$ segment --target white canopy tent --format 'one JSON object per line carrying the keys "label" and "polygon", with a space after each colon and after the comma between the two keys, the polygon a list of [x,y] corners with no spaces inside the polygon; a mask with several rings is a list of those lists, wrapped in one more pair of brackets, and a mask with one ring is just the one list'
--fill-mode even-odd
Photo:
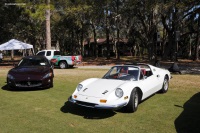
{"label": "white canopy tent", "polygon": [[28,44],[17,40],[15,39],[11,39],[11,40],[7,42],[0,45],[0,50],[13,50],[28,49],[32,49],[33,47],[33,45]]}
{"label": "white canopy tent", "polygon": [[0,50],[19,50],[32,49],[32,53],[35,54],[34,52],[33,45],[22,42],[15,39],[11,39],[11,40],[7,42],[0,45]]}

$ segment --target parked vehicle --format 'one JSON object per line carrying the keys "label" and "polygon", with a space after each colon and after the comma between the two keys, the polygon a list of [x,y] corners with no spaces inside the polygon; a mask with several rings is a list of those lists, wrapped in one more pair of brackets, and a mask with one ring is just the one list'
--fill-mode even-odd
{"label": "parked vehicle", "polygon": [[43,51],[39,51],[36,55],[42,55],[47,57],[54,65],[55,66],[57,66],[62,69],[69,68],[69,67],[73,67],[73,66],[82,62],[82,56],[80,55],[74,56],[68,55],[70,56],[62,56],[60,53],[60,51],[54,50],[41,50]]}
{"label": "parked vehicle", "polygon": [[42,56],[26,56],[20,60],[19,64],[14,67],[13,69],[9,70],[8,74],[7,75],[7,83],[8,87],[13,89],[14,88],[46,88],[53,87],[53,82],[54,74],[53,69],[49,61],[46,57]]}
{"label": "parked vehicle", "polygon": [[50,60],[56,55],[61,55],[60,52],[61,51],[53,50],[43,50],[41,51],[37,51],[39,52],[35,55],[45,56],[48,60]]}
{"label": "parked vehicle", "polygon": [[53,66],[57,66],[62,69],[69,68],[71,68],[75,65],[81,63],[82,57],[83,56],[78,55],[80,56],[63,56],[57,55],[52,58],[54,59],[51,59],[51,62],[55,65]]}
{"label": "parked vehicle", "polygon": [[137,65],[118,65],[114,66],[101,78],[91,78],[80,82],[75,90],[68,100],[68,101],[78,105],[92,108],[103,109],[110,109],[115,110],[124,107],[126,108],[128,112],[132,112],[136,111],[140,102],[154,94],[159,91],[165,93],[168,91],[169,83],[171,76],[168,70],[166,70],[146,64],[139,64]]}

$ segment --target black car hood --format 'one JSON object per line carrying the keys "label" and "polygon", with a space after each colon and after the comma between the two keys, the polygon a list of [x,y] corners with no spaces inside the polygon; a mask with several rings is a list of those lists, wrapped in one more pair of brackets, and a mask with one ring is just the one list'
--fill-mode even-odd
{"label": "black car hood", "polygon": [[18,67],[14,68],[9,71],[9,74],[13,74],[11,75],[19,77],[17,76],[24,76],[26,75],[31,76],[35,76],[33,75],[41,76],[49,72],[50,72],[50,68],[45,66],[40,66],[36,67]]}

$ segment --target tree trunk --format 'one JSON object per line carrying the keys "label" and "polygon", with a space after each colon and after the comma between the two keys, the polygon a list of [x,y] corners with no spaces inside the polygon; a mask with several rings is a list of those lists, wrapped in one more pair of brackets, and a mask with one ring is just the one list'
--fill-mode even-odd
{"label": "tree trunk", "polygon": [[173,34],[171,30],[169,33],[168,31],[168,42],[165,46],[164,51],[163,59],[168,59],[169,55],[170,57],[174,54],[173,45]]}
{"label": "tree trunk", "polygon": [[153,53],[154,48],[153,47],[153,43],[148,43],[147,47],[148,45],[148,59],[151,60],[153,59],[154,53],[153,55],[154,51]]}
{"label": "tree trunk", "polygon": [[14,60],[14,50],[11,50],[11,60]]}
{"label": "tree trunk", "polygon": [[198,61],[199,59],[199,41],[200,43],[199,30],[197,33],[196,41],[195,52],[195,56],[194,60]]}
{"label": "tree trunk", "polygon": [[74,33],[75,35],[74,31],[74,27],[73,30],[71,32],[71,39],[70,50],[70,54],[74,54],[74,41],[75,37]]}
{"label": "tree trunk", "polygon": [[92,26],[94,38],[95,50],[94,48],[95,57],[98,58],[98,46],[97,41],[96,32],[94,24],[92,24]]}
{"label": "tree trunk", "polygon": [[116,50],[116,57],[119,61],[120,57],[120,54],[119,49],[120,45],[119,38],[119,26],[117,29],[117,37]]}
{"label": "tree trunk", "polygon": [[107,49],[107,59],[110,59],[110,50],[109,37],[109,27],[108,14],[108,6],[106,9],[106,35]]}
{"label": "tree trunk", "polygon": [[50,0],[46,0],[46,4],[48,8],[47,10],[46,8],[46,49],[51,49],[51,37],[50,22],[50,15],[51,17],[50,12]]}
{"label": "tree trunk", "polygon": [[[196,52],[195,56],[195,60],[198,61],[199,59],[199,44],[197,44],[196,47],[195,54]],[[200,42],[200,39],[198,39],[199,40]]]}
{"label": "tree trunk", "polygon": [[117,23],[117,37],[116,50],[116,57],[119,61],[120,57],[119,46],[120,46],[119,37],[119,31],[120,33],[119,26],[119,21],[118,16],[119,18],[118,14],[119,16],[119,0],[117,0],[117,19],[116,17],[117,21],[116,19]]}
{"label": "tree trunk", "polygon": [[[80,38],[80,54],[83,56],[83,46],[84,46],[84,38],[83,37],[84,36],[84,33],[83,33],[83,28],[82,28],[82,31],[81,31],[81,38]],[[82,26],[83,27],[83,26]]]}
{"label": "tree trunk", "polygon": [[198,26],[196,40],[195,52],[195,56],[194,60],[198,61],[199,59],[199,53],[200,39],[200,34],[199,36],[200,30],[200,16],[198,19]]}
{"label": "tree trunk", "polygon": [[106,38],[107,42],[106,40],[107,44],[107,59],[110,59],[110,50],[109,37],[109,30],[110,29],[106,28]]}
{"label": "tree trunk", "polygon": [[189,37],[190,41],[189,39],[189,46],[188,57],[191,58],[192,54],[191,50],[192,52],[191,48],[192,40],[191,34]]}

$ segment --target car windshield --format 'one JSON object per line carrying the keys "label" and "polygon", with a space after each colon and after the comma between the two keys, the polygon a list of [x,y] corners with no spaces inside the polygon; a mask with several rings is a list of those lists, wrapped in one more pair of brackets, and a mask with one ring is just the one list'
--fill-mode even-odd
{"label": "car windshield", "polygon": [[130,66],[115,66],[111,68],[106,74],[103,78],[106,79],[111,79],[126,80],[138,80],[139,74],[139,69],[138,67]]}
{"label": "car windshield", "polygon": [[22,59],[19,63],[18,66],[45,66],[49,65],[48,61],[43,58],[26,58]]}

